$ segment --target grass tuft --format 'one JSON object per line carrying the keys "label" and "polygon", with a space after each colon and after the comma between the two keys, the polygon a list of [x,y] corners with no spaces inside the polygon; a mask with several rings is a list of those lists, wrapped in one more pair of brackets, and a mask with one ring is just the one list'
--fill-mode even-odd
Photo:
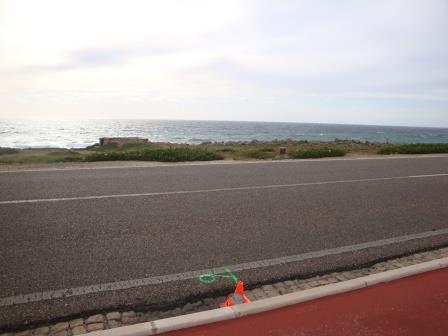
{"label": "grass tuft", "polygon": [[321,148],[321,149],[299,150],[288,153],[288,157],[294,159],[316,158],[331,157],[339,157],[344,156],[347,154],[344,150],[336,148],[331,149],[329,148]]}
{"label": "grass tuft", "polygon": [[0,147],[0,155],[9,154],[15,154],[19,152],[19,150],[14,148],[2,147]]}
{"label": "grass tuft", "polygon": [[285,147],[289,157],[293,159],[316,158],[343,156],[347,154],[354,155],[399,154],[415,154],[448,153],[448,144],[416,144],[400,145],[343,140],[337,140],[333,142],[321,142],[293,141],[288,139],[263,142],[259,141],[241,142],[223,142],[204,145],[193,145],[166,143],[127,144],[120,146],[112,145],[104,146],[94,145],[84,149],[42,148],[26,149],[0,148],[0,164],[41,164],[63,162],[80,162],[133,160],[173,162],[186,161],[203,161],[227,159],[238,160],[256,159],[261,160],[273,160],[280,159],[280,146]]}
{"label": "grass tuft", "polygon": [[124,161],[128,160],[147,161],[177,162],[186,161],[202,161],[219,160],[223,159],[222,155],[205,149],[197,148],[179,147],[181,148],[153,149],[149,149],[132,151],[122,152],[98,152],[87,155],[84,159],[86,161]]}
{"label": "grass tuft", "polygon": [[260,149],[258,150],[250,150],[241,152],[241,155],[246,158],[256,159],[260,159],[264,160],[266,159],[270,159],[274,158],[275,154],[270,150],[268,151],[264,149]]}
{"label": "grass tuft", "polygon": [[440,144],[413,144],[393,145],[389,145],[379,150],[378,154],[386,155],[395,154],[421,154],[444,153],[448,153],[448,144],[438,143]]}

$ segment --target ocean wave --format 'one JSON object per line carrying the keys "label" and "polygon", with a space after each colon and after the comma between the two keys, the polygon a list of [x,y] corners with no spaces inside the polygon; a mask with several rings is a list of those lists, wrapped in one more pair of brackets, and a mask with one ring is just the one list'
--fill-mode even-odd
{"label": "ocean wave", "polygon": [[335,139],[368,139],[373,142],[385,142],[385,132],[390,143],[410,143],[415,142],[438,143],[448,143],[448,129],[431,129],[429,133],[427,128],[391,127],[340,125],[332,125],[297,123],[270,123],[244,122],[196,121],[160,121],[144,120],[132,121],[102,120],[100,124],[96,121],[63,121],[56,123],[43,121],[22,123],[11,121],[2,121],[0,135],[0,147],[29,148],[59,147],[63,148],[84,147],[97,143],[100,137],[129,136],[137,136],[147,138],[151,141],[159,142],[186,143],[196,144],[206,142],[247,141],[253,140],[262,141],[291,138],[292,140],[331,141]]}

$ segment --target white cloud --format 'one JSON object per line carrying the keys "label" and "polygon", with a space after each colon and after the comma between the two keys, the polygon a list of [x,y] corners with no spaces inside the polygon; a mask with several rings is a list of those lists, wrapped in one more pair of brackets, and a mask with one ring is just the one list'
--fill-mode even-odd
{"label": "white cloud", "polygon": [[[302,111],[312,107],[315,116],[323,122],[330,120],[331,109],[327,100],[344,98],[346,102],[333,111],[343,123],[355,119],[354,108],[362,98],[365,102],[361,108],[370,113],[376,109],[396,113],[397,117],[384,120],[401,120],[402,125],[415,120],[415,113],[421,113],[422,121],[431,113],[439,118],[448,107],[448,51],[443,40],[448,32],[448,5],[445,0],[321,1],[286,1],[261,0],[223,1],[194,0],[190,1],[102,0],[0,0],[0,116],[43,116],[142,117],[170,117],[222,119],[236,118],[303,121]],[[7,97],[28,97],[21,100]],[[311,106],[306,102],[313,99]]]}

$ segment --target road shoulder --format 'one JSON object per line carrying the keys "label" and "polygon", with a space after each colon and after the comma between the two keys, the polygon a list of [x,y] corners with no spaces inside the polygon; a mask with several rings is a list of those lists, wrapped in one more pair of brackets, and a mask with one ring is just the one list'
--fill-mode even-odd
{"label": "road shoulder", "polygon": [[[376,284],[386,279],[391,280],[395,277],[399,277],[412,274],[412,269],[426,263],[436,260],[435,264],[442,258],[448,258],[448,247],[442,248],[378,262],[370,266],[350,270],[319,275],[303,279],[295,279],[263,285],[246,291],[247,297],[253,302],[273,298],[284,302],[285,295],[293,293],[301,297],[306,296],[312,291],[310,298],[316,298],[314,292],[321,292],[317,289],[330,285],[337,285],[341,288],[353,289],[352,283],[365,287],[367,277],[370,285]],[[153,309],[134,311],[107,311],[88,316],[73,317],[69,320],[60,319],[52,323],[42,321],[31,328],[24,324],[0,336],[26,336],[31,335],[68,336],[91,332],[135,325],[139,331],[142,327],[147,333],[147,327],[153,325],[155,321],[195,313],[214,310],[224,301],[226,297],[209,297],[194,301],[172,309],[159,311]],[[204,322],[212,322],[216,316],[209,318],[203,318]],[[388,272],[389,276],[385,278],[382,275]],[[120,328],[117,332],[124,330]],[[140,325],[146,322],[145,326]],[[132,333],[128,335],[138,335]]]}

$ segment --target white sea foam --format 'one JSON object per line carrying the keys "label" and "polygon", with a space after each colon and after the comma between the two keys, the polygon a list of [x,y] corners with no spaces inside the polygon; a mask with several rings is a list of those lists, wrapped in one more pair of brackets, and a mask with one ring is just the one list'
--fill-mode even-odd
{"label": "white sea foam", "polygon": [[249,141],[253,140],[264,141],[280,139],[331,141],[337,139],[378,142],[409,143],[421,142],[432,143],[440,142],[448,144],[448,129],[436,128],[421,128],[378,126],[339,125],[323,124],[251,122],[203,121],[174,121],[152,120],[100,120],[78,121],[22,121],[0,120],[0,147],[26,148],[30,147],[37,148],[49,147],[70,148],[82,148],[97,143],[100,137],[131,136],[143,137],[155,142],[191,143],[195,144],[207,141],[215,142],[240,141]]}

